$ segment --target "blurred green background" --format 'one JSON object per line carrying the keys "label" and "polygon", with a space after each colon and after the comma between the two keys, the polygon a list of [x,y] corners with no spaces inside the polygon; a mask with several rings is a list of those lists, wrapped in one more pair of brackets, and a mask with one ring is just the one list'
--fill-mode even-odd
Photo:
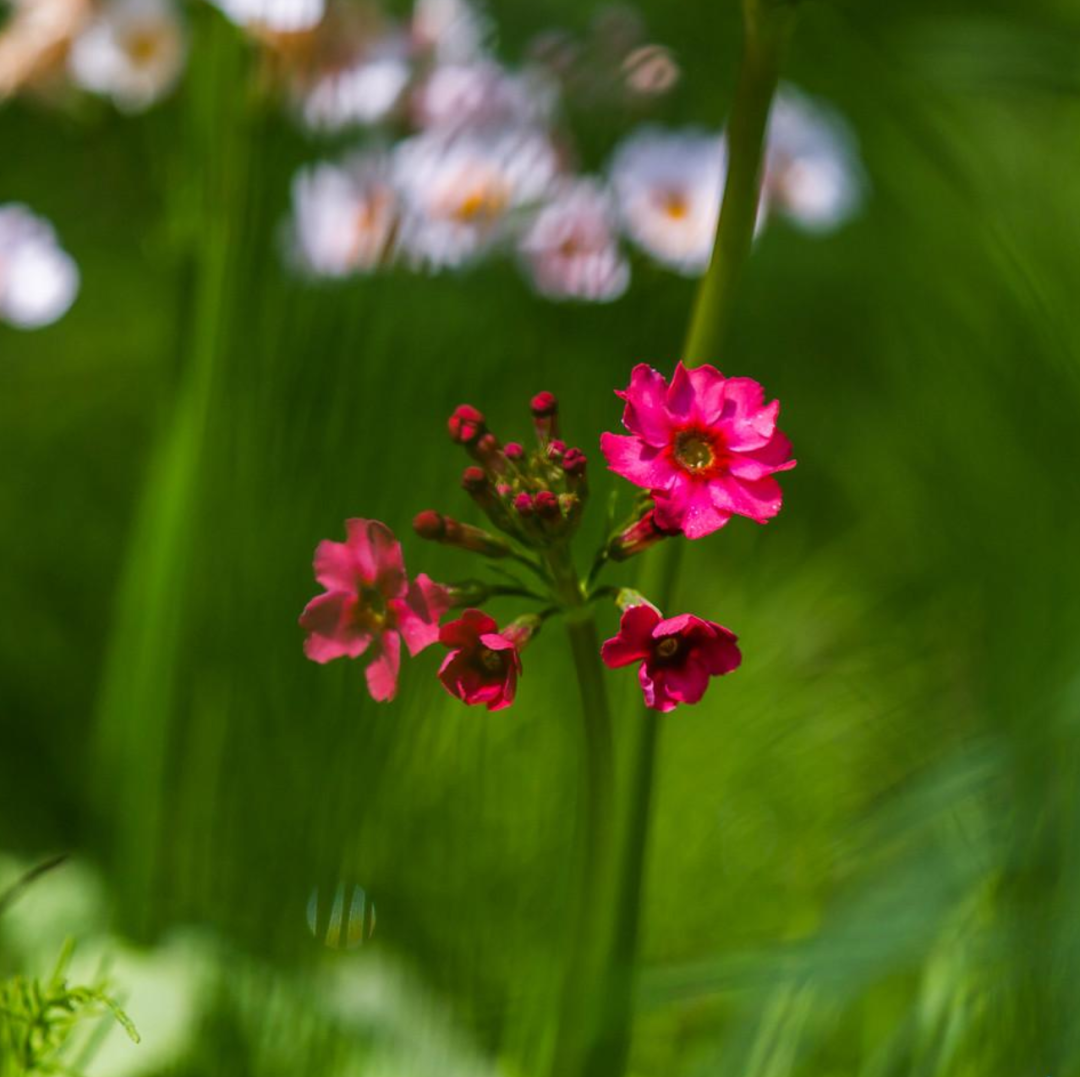
{"label": "blurred green background", "polygon": [[[22,200],[51,219],[83,271],[83,292],[68,317],[45,331],[0,333],[0,876],[61,850],[79,854],[0,921],[0,972],[47,970],[67,933],[117,955],[116,978],[145,1045],[110,1044],[94,1072],[205,1075],[526,1073],[548,1043],[567,917],[579,743],[577,703],[559,631],[546,632],[528,654],[518,704],[498,715],[465,709],[434,683],[435,653],[409,663],[395,704],[373,705],[355,663],[307,663],[295,617],[314,590],[310,552],[353,514],[383,519],[404,539],[408,566],[446,580],[473,570],[459,555],[415,541],[408,522],[423,507],[471,516],[443,430],[450,409],[468,400],[507,438],[528,433],[527,397],[545,387],[560,396],[568,438],[591,452],[598,504],[609,489],[596,438],[619,421],[615,396],[634,363],[674,364],[695,284],[636,261],[630,294],[608,308],[551,305],[500,266],[430,279],[398,273],[315,289],[291,279],[277,254],[292,170],[319,153],[286,119],[250,99],[251,50],[216,13],[198,9],[190,74],[170,102],[137,119],[97,106],[62,114],[23,100],[0,109],[0,201]],[[1055,1077],[1080,1074],[1080,785],[1080,433],[1080,10],[1074,2],[806,3],[786,75],[845,114],[857,131],[871,192],[856,221],[820,240],[774,223],[754,248],[722,370],[758,378],[779,399],[800,466],[785,479],[785,512],[765,530],[741,519],[686,552],[677,602],[736,630],[746,661],[701,702],[664,719],[645,902],[644,962],[631,1068],[637,1075]],[[741,34],[736,3],[641,3],[652,37],[674,48],[685,75],[660,120],[720,124],[730,103]],[[374,938],[345,955],[312,940],[304,915],[311,889],[361,884],[379,910]],[[586,25],[593,4],[490,4],[509,60],[543,27]],[[623,753],[642,719],[632,676],[608,675]],[[582,118],[585,160],[598,168],[625,127],[624,116]]]}

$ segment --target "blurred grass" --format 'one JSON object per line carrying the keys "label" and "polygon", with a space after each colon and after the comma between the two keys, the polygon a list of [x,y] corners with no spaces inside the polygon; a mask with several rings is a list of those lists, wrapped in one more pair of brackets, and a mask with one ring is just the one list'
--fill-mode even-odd
{"label": "blurred grass", "polygon": [[[277,243],[291,169],[315,150],[244,96],[246,55],[221,21],[201,12],[195,74],[178,100],[140,121],[98,112],[78,122],[17,104],[0,113],[0,199],[21,198],[52,217],[85,272],[83,297],[61,325],[33,336],[0,328],[0,554],[0,846],[25,852],[77,846],[104,863],[119,932],[149,944],[176,923],[209,926],[256,969],[213,1006],[182,1073],[353,1072],[331,1046],[358,1033],[324,1027],[294,997],[316,959],[303,919],[310,888],[344,875],[373,894],[380,921],[370,952],[403,961],[479,1048],[523,1070],[544,1048],[568,906],[578,718],[557,628],[530,649],[518,704],[505,715],[467,712],[434,685],[435,654],[409,663],[398,702],[379,708],[364,696],[358,666],[305,663],[294,618],[312,591],[310,551],[352,514],[381,517],[405,539],[409,567],[449,579],[473,566],[409,537],[411,515],[428,506],[469,515],[442,429],[446,413],[468,399],[506,436],[527,432],[526,398],[541,387],[559,394],[571,439],[592,451],[596,518],[607,491],[595,439],[618,422],[617,388],[637,360],[669,365],[681,338],[693,286],[638,264],[630,297],[605,310],[540,305],[501,267],[433,281],[397,275],[309,292],[282,273]],[[1080,1073],[1072,998],[1080,969],[1077,878],[1078,356],[1074,282],[1080,278],[1080,114],[1075,67],[1080,21],[1068,4],[807,7],[790,67],[794,81],[830,97],[857,127],[874,192],[862,219],[825,241],[771,227],[750,263],[725,372],[754,375],[779,397],[800,464],[786,481],[785,513],[765,530],[741,521],[688,551],[678,599],[739,632],[745,666],[665,725],[646,905],[646,975],[634,1059],[638,1074],[972,1075]],[[688,75],[668,120],[718,120],[725,110],[737,44],[735,10],[651,3],[650,28],[679,53]],[[496,7],[508,51],[549,21],[583,22],[583,9]],[[630,678],[610,677],[623,749],[639,716]],[[599,162],[613,136],[597,124],[585,151]]]}

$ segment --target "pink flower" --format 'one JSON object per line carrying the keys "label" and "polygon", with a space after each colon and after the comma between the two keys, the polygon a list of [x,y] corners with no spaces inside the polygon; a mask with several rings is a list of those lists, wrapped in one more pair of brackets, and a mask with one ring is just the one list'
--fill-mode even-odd
{"label": "pink flower", "polygon": [[631,436],[604,433],[600,443],[611,470],[653,493],[657,525],[663,529],[682,531],[688,538],[697,538],[721,528],[736,514],[764,523],[779,512],[783,495],[773,473],[794,468],[789,440],[775,427],[780,403],[765,404],[762,386],[750,378],[726,378],[709,364],[688,370],[680,361],[669,384],[661,374],[643,363],[634,368],[628,390],[616,393],[626,401],[622,422]]}
{"label": "pink flower", "polygon": [[439,670],[439,677],[447,691],[469,705],[485,704],[490,711],[506,708],[514,701],[517,679],[521,672],[521,663],[517,643],[513,635],[499,632],[495,621],[480,610],[466,609],[460,619],[444,624],[439,633],[439,642],[451,649]]}
{"label": "pink flower", "polygon": [[375,701],[389,701],[396,694],[402,637],[413,656],[439,639],[438,621],[450,606],[445,588],[422,574],[409,584],[403,562],[401,547],[391,531],[381,522],[362,519],[346,520],[347,542],[322,541],[316,549],[314,561],[315,577],[327,590],[310,601],[299,619],[308,635],[304,646],[307,657],[322,664],[339,657],[357,658],[372,649],[373,657],[366,669],[367,686]]}
{"label": "pink flower", "polygon": [[639,675],[646,706],[667,713],[681,703],[693,704],[699,701],[707,688],[709,678],[731,672],[741,664],[741,654],[736,644],[737,637],[723,626],[686,613],[666,620],[651,605],[639,604],[626,609],[622,616],[619,633],[602,645],[601,656],[608,668],[619,668],[640,661]]}

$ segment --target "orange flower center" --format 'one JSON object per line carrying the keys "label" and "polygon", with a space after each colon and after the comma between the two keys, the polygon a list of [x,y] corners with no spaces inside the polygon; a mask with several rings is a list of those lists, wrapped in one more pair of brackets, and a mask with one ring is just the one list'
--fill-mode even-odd
{"label": "orange flower center", "polygon": [[684,193],[677,190],[669,190],[662,193],[659,198],[661,209],[670,219],[677,221],[685,219],[689,213],[689,203]]}
{"label": "orange flower center", "polygon": [[455,206],[453,214],[462,223],[483,223],[493,221],[505,211],[509,202],[508,193],[504,185],[492,179],[475,182],[466,189]]}

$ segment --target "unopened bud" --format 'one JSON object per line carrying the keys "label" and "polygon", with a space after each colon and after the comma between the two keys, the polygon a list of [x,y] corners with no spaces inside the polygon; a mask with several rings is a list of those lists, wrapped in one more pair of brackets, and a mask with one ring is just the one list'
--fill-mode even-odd
{"label": "unopened bud", "polygon": [[566,451],[566,443],[560,440],[552,440],[547,447],[547,455],[549,459],[557,463],[561,462]]}
{"label": "unopened bud", "polygon": [[537,394],[533,397],[530,403],[537,435],[541,441],[546,442],[557,435],[558,403],[556,397],[550,392],[545,391]]}
{"label": "unopened bud", "polygon": [[463,608],[480,606],[492,596],[493,592],[492,586],[481,580],[469,579],[444,586],[451,608]]}
{"label": "unopened bud", "polygon": [[520,653],[531,640],[539,631],[542,625],[542,618],[534,614],[527,614],[519,617],[500,630],[500,634],[512,642],[516,650]]}
{"label": "unopened bud", "polygon": [[413,527],[419,537],[496,558],[507,556],[511,551],[507,542],[499,537],[484,530],[437,513],[431,510],[425,510],[414,518]]}
{"label": "unopened bud", "polygon": [[646,549],[673,534],[660,528],[656,521],[654,511],[650,510],[637,521],[611,540],[607,549],[607,557],[614,561],[623,561]]}
{"label": "unopened bud", "polygon": [[645,598],[640,592],[629,588],[621,588],[616,595],[615,602],[619,609],[623,612],[633,607],[643,605],[650,607],[659,614],[659,609]]}
{"label": "unopened bud", "polygon": [[502,447],[494,434],[486,431],[470,448],[470,454],[485,467],[494,472],[500,473],[506,470],[506,459]]}
{"label": "unopened bud", "polygon": [[534,497],[525,491],[516,496],[513,503],[515,509],[522,517],[532,517],[535,513]]}
{"label": "unopened bud", "polygon": [[470,405],[461,405],[455,409],[448,421],[448,430],[453,441],[466,446],[474,445],[486,432],[485,418],[481,412]]}
{"label": "unopened bud", "polygon": [[524,448],[520,443],[514,442],[509,442],[504,447],[503,451],[505,456],[510,460],[516,463],[524,458],[525,454]]}
{"label": "unopened bud", "polygon": [[487,474],[481,467],[471,466],[465,469],[462,476],[462,487],[472,496],[486,492],[490,492],[490,484]]}
{"label": "unopened bud", "polygon": [[536,514],[545,521],[559,520],[561,514],[558,497],[552,491],[544,490],[537,493],[534,500]]}

